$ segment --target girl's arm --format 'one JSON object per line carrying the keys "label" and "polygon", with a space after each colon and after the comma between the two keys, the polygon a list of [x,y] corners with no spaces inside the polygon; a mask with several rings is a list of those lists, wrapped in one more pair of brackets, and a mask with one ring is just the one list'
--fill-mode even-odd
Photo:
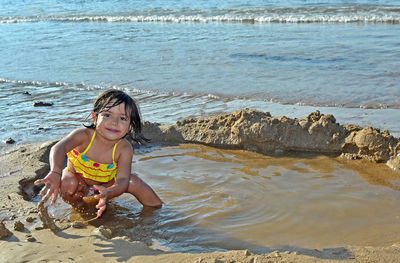
{"label": "girl's arm", "polygon": [[49,156],[50,170],[46,177],[35,181],[35,185],[44,184],[46,185],[41,192],[42,197],[44,194],[44,200],[47,201],[51,196],[53,205],[57,199],[59,193],[63,167],[64,167],[64,160],[67,153],[79,145],[84,143],[90,135],[90,131],[86,128],[81,128],[73,131],[67,136],[55,144],[51,149]]}
{"label": "girl's arm", "polygon": [[106,208],[106,204],[107,200],[111,199],[120,195],[126,192],[128,188],[131,171],[131,166],[133,155],[133,150],[130,144],[125,140],[121,140],[117,147],[121,147],[118,152],[118,156],[116,156],[116,161],[118,164],[118,169],[115,183],[111,186],[107,188],[102,186],[96,185],[93,187],[101,193],[94,197],[100,200],[96,207],[98,211],[97,215],[100,217]]}

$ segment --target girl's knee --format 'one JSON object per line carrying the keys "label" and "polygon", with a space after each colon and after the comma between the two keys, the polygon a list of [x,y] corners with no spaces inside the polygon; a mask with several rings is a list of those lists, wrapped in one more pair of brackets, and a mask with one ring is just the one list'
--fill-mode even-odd
{"label": "girl's knee", "polygon": [[63,175],[61,180],[60,191],[61,196],[64,200],[66,202],[72,204],[79,202],[82,197],[79,190],[80,181],[75,177],[77,176],[73,174],[66,170],[63,170]]}
{"label": "girl's knee", "polygon": [[141,182],[142,182],[140,178],[136,175],[135,174],[131,174],[129,178],[129,185],[136,185]]}
{"label": "girl's knee", "polygon": [[143,187],[147,186],[148,185],[135,174],[131,174],[129,179],[129,183],[128,187],[127,192],[133,193],[139,190]]}
{"label": "girl's knee", "polygon": [[62,177],[60,189],[62,193],[72,194],[77,190],[78,186],[78,180],[72,176],[66,175],[68,176],[64,176],[64,174]]}
{"label": "girl's knee", "polygon": [[160,199],[150,186],[148,185],[136,175],[135,174],[131,174],[130,176],[128,189],[127,192],[128,192],[135,196],[142,205],[150,207],[158,208],[162,207],[162,202]]}

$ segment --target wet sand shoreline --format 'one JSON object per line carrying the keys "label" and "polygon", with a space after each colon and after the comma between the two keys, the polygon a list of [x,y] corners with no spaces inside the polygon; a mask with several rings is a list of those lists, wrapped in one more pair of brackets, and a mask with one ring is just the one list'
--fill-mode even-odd
{"label": "wet sand shoreline", "polygon": [[[196,254],[178,253],[151,248],[146,243],[135,241],[123,236],[119,236],[106,224],[73,225],[69,222],[54,222],[58,229],[48,229],[40,218],[40,211],[35,202],[30,201],[37,193],[39,189],[32,187],[32,183],[36,178],[45,176],[48,170],[48,152],[53,142],[18,146],[0,157],[2,168],[0,192],[1,208],[1,219],[7,229],[11,230],[12,236],[4,237],[0,242],[0,253],[5,262],[22,262],[27,260],[35,262],[56,260],[81,262],[89,259],[111,262],[127,261],[132,262],[266,262],[379,262],[395,262],[400,254],[400,243],[385,247],[370,247],[350,246],[320,249],[271,249],[270,253],[256,254],[247,250]],[[215,142],[227,143],[227,147],[242,147],[248,150],[269,152],[283,155],[288,149],[281,147],[291,144],[285,144],[285,140],[275,148],[260,147],[256,139],[262,137],[253,135],[257,133],[256,126],[260,128],[267,118],[273,118],[267,114],[245,111],[224,116],[218,116],[213,119],[203,120],[188,119],[171,126],[162,126],[147,123],[146,129],[155,143],[174,144],[185,143],[185,140],[222,147]],[[340,130],[330,117],[320,121],[322,116],[309,115],[309,120],[303,122],[304,127],[317,127],[314,134],[322,143],[326,143],[325,133],[331,140],[336,133],[338,139],[332,142],[332,153],[338,155],[343,154],[335,148],[337,140],[350,146],[352,156],[343,155],[343,158],[364,158],[371,161],[381,162],[397,159],[397,144],[388,151],[382,145],[387,136],[370,129],[367,138],[373,138],[370,143],[373,147],[376,141],[380,142],[379,147],[371,148],[360,147],[357,153],[354,146],[363,145],[359,140],[346,140],[347,137],[341,138]],[[274,118],[270,123],[284,126],[291,136],[297,136],[285,123],[297,123],[292,120]],[[226,136],[227,127],[236,127],[240,134],[247,136],[245,140],[239,138],[236,142],[232,136]],[[236,115],[244,116],[249,129],[244,129]],[[25,225],[21,230],[15,230],[14,226],[18,220]],[[210,123],[225,122],[225,126],[217,125],[213,129]],[[387,148],[397,138],[388,138]],[[318,141],[313,137],[309,144],[318,145]],[[300,138],[303,147],[311,147],[304,143],[304,138]],[[193,131],[193,135],[184,135],[187,130]],[[361,127],[352,131],[357,132],[365,130]],[[216,131],[225,132],[220,138]],[[350,138],[358,138],[356,133]],[[230,118],[233,122],[225,121]]]}

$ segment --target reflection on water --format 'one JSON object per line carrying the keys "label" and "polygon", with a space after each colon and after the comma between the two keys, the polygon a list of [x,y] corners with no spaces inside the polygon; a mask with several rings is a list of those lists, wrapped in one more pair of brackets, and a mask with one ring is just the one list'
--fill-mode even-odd
{"label": "reflection on water", "polygon": [[296,248],[314,248],[333,247],[345,245],[369,245],[376,246],[392,244],[397,241],[400,233],[400,191],[400,176],[384,165],[370,163],[363,161],[349,161],[331,157],[306,155],[273,157],[240,150],[224,150],[198,145],[187,144],[173,147],[151,148],[137,148],[133,163],[133,170],[137,173],[156,190],[165,203],[164,207],[158,210],[144,209],[131,195],[124,195],[112,201],[105,217],[94,223],[95,225],[108,224],[116,229],[114,233],[120,235],[127,235],[134,239],[168,250],[192,252],[200,252],[231,249],[250,249],[256,252],[266,252],[281,246]]}
{"label": "reflection on water", "polygon": [[[348,244],[371,245],[389,244],[398,240],[400,221],[400,193],[396,185],[400,185],[400,176],[384,165],[370,163],[363,161],[349,161],[323,156],[295,156],[273,157],[245,151],[233,150],[224,150],[198,145],[180,145],[182,146],[160,148],[149,152],[135,153],[133,169],[154,187],[167,205],[168,218],[161,217],[157,225],[157,231],[164,234],[165,242],[175,246],[198,245],[207,250],[211,247],[224,248],[238,245],[233,243],[240,241],[260,247],[284,245],[315,248]],[[218,235],[226,241],[217,244],[213,235]],[[205,229],[214,234],[209,236],[199,233]]]}

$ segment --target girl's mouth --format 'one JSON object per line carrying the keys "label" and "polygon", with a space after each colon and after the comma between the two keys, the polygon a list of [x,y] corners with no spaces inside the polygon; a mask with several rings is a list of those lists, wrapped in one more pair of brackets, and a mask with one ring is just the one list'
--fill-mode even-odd
{"label": "girl's mouth", "polygon": [[108,128],[107,129],[107,130],[113,133],[118,133],[119,131],[119,130]]}

